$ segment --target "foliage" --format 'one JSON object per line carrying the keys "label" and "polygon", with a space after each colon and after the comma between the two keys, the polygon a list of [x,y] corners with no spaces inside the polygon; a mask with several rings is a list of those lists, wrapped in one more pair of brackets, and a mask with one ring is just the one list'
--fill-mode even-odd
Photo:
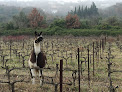
{"label": "foliage", "polygon": [[35,28],[43,26],[42,25],[42,24],[44,17],[40,15],[40,14],[36,8],[33,8],[33,9],[29,15],[28,18],[29,18],[30,26]]}
{"label": "foliage", "polygon": [[106,30],[113,29],[120,29],[120,23],[116,17],[110,17],[108,18],[104,21],[98,24],[97,27],[97,28],[101,30],[102,29],[108,29]]}
{"label": "foliage", "polygon": [[[42,28],[36,29],[37,33],[38,32],[42,31],[44,35],[58,35],[62,36],[66,35],[70,35],[70,34],[74,36],[98,36],[102,35],[115,36],[122,35],[122,29],[114,29],[104,30],[100,29],[102,30],[94,29],[66,29],[56,26],[55,27],[43,29]],[[1,30],[0,31],[0,35],[33,35],[35,30],[32,29],[30,28],[26,29],[22,29],[12,30],[3,30],[5,31]]]}
{"label": "foliage", "polygon": [[66,28],[66,21],[63,19],[56,19],[50,26],[50,28],[57,26],[59,27]]}
{"label": "foliage", "polygon": [[77,15],[73,15],[69,14],[66,16],[66,22],[67,28],[74,28],[75,29],[80,28],[81,25],[79,19]]}
{"label": "foliage", "polygon": [[102,18],[98,16],[92,16],[91,19],[88,20],[92,23],[89,25],[93,26],[100,25],[102,20]]}
{"label": "foliage", "polygon": [[81,25],[82,23],[81,29],[88,29],[92,28],[91,25],[91,21],[87,20],[82,20]]}
{"label": "foliage", "polygon": [[116,3],[116,4],[106,8],[100,11],[103,17],[106,17],[115,16],[119,18],[121,18],[122,16],[122,2],[118,3],[120,2]]}
{"label": "foliage", "polygon": [[26,13],[20,12],[19,15],[17,15],[13,16],[13,20],[11,20],[11,21],[7,23],[3,23],[1,24],[2,26],[1,27],[8,30],[14,29],[18,29],[21,28],[19,29],[23,28],[27,28],[28,26],[28,20],[25,14]]}
{"label": "foliage", "polygon": [[98,25],[97,28],[101,30],[106,29],[106,30],[111,29],[111,26],[107,24],[100,24],[102,25]]}
{"label": "foliage", "polygon": [[12,22],[10,22],[6,24],[6,29],[9,30],[14,29],[14,26]]}
{"label": "foliage", "polygon": [[71,14],[75,14],[73,15],[77,14],[80,18],[85,18],[99,15],[98,10],[98,9],[95,4],[93,1],[92,4],[90,8],[87,7],[87,5],[84,9],[83,5],[81,9],[80,5],[78,9],[77,10],[76,6],[74,12],[73,10],[69,13]]}
{"label": "foliage", "polygon": [[8,18],[7,17],[0,14],[0,22],[2,23],[8,21]]}
{"label": "foliage", "polygon": [[112,26],[112,29],[120,29],[120,27],[118,26]]}
{"label": "foliage", "polygon": [[112,26],[116,26],[119,25],[119,22],[117,18],[115,17],[110,17],[107,19],[107,23]]}
{"label": "foliage", "polygon": [[103,35],[114,36],[122,35],[122,30],[116,30],[114,29],[110,31],[111,30],[105,30],[91,29],[70,29],[72,30],[68,30],[67,33],[67,34],[71,34],[75,36],[99,36]]}
{"label": "foliage", "polygon": [[18,7],[11,6],[1,5],[0,6],[0,22],[4,23],[10,21],[12,17],[12,16],[16,15],[20,12]]}
{"label": "foliage", "polygon": [[48,35],[60,35],[64,29],[58,26],[53,26],[55,27],[48,28],[46,32],[45,30],[45,34]]}
{"label": "foliage", "polygon": [[[16,15],[18,16],[20,12],[22,12],[26,14],[27,15],[32,11],[33,7],[24,7],[26,8],[20,7],[11,6],[3,5],[1,3],[0,8],[0,22],[3,23],[7,22],[12,20],[13,16],[17,16]],[[41,15],[45,15],[46,14],[42,11],[44,10],[38,9]]]}
{"label": "foliage", "polygon": [[[0,31],[0,35],[19,35],[23,34],[32,35],[33,33],[33,29],[30,28],[36,28],[36,30],[37,30],[41,28],[45,28],[47,29],[40,29],[43,30],[45,35],[67,35],[71,34],[75,36],[85,36],[106,34],[109,35],[118,35],[118,33],[122,34],[121,33],[120,29],[122,25],[122,19],[118,19],[117,17],[110,17],[105,20],[101,17],[99,15],[98,10],[94,2],[93,2],[91,6],[89,7],[86,6],[86,7],[81,6],[77,7],[79,8],[75,7],[75,10],[71,12],[65,18],[60,18],[58,17],[52,18],[50,14],[49,18],[52,19],[50,22],[51,25],[47,28],[47,24],[45,23],[47,22],[46,17],[48,16],[41,16],[43,12],[41,12],[35,8],[34,8],[28,16],[24,12],[20,12],[18,15],[17,12],[12,11],[15,15],[13,16],[13,20],[9,21],[11,22],[0,23]],[[6,17],[1,16],[1,12],[5,12],[3,8],[0,7],[0,20],[1,22],[5,20],[3,19],[6,19]],[[5,30],[3,32],[2,28],[3,29]],[[97,28],[97,32],[96,30]]]}
{"label": "foliage", "polygon": [[29,26],[28,23],[29,21],[27,17],[24,12],[20,12],[19,15],[17,15],[13,16],[13,21],[15,29],[16,28],[27,28]]}

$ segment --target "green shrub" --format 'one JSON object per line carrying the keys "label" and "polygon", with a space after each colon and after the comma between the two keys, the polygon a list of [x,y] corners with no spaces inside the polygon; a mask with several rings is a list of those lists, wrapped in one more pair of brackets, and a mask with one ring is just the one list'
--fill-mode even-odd
{"label": "green shrub", "polygon": [[0,35],[34,35],[35,30],[36,31],[38,32],[42,31],[43,33],[43,35],[52,35],[50,36],[55,35],[66,36],[66,35],[81,36],[98,36],[102,35],[115,36],[122,35],[122,29],[115,29],[105,30],[91,29],[65,29],[58,26],[55,26],[55,27],[44,29],[40,28],[36,29],[27,28],[29,29],[23,29],[9,30],[4,30],[0,29]]}
{"label": "green shrub", "polygon": [[81,24],[81,28],[84,29],[90,29],[91,28],[90,23],[90,21],[82,21]]}
{"label": "green shrub", "polygon": [[12,22],[8,22],[10,23],[5,24],[5,29],[9,30],[14,29],[14,26]]}
{"label": "green shrub", "polygon": [[111,26],[107,24],[102,24],[100,25],[99,26],[98,24],[97,29],[102,30],[104,29],[107,30],[111,29]]}
{"label": "green shrub", "polygon": [[45,32],[46,35],[57,35],[61,33],[62,30],[63,32],[63,28],[62,28],[58,26],[54,26],[52,27],[47,29]]}
{"label": "green shrub", "polygon": [[62,19],[58,19],[54,21],[50,26],[50,28],[57,26],[62,28],[66,28],[66,21]]}
{"label": "green shrub", "polygon": [[112,26],[112,29],[120,29],[120,27],[118,26]]}

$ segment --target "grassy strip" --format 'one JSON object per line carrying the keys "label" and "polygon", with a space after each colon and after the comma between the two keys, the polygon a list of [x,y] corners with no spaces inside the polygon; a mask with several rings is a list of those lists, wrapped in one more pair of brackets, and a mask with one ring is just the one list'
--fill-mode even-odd
{"label": "grassy strip", "polygon": [[33,35],[35,30],[38,32],[42,31],[44,35],[58,35],[63,36],[67,35],[80,36],[98,36],[102,35],[115,36],[122,35],[122,29],[114,30],[116,29],[110,30],[105,30],[91,29],[65,29],[58,27],[54,27],[56,28],[52,28],[40,29],[29,29],[31,28],[25,29],[11,30],[0,30],[0,34],[1,36],[4,35]]}
{"label": "grassy strip", "polygon": [[[35,31],[34,29],[19,29],[15,30],[0,30],[0,34],[1,36],[6,35],[33,35]],[[35,29],[38,31],[41,31],[43,29],[39,30]],[[43,30],[45,30],[44,28]]]}

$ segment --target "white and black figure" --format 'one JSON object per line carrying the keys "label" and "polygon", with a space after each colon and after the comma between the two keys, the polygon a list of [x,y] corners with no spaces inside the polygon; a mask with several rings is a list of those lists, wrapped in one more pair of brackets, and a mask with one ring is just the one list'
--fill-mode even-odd
{"label": "white and black figure", "polygon": [[30,69],[31,76],[32,80],[32,84],[35,84],[35,78],[36,74],[39,74],[40,80],[40,85],[42,85],[42,70],[38,69],[41,68],[43,68],[45,66],[47,58],[46,60],[46,57],[41,48],[42,40],[43,42],[42,32],[39,33],[35,32],[34,47],[31,53],[29,61],[28,61]]}

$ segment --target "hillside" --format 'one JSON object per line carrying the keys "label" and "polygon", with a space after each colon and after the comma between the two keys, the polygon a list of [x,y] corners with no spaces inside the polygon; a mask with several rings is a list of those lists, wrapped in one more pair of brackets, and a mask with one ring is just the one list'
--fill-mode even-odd
{"label": "hillside", "polygon": [[[32,11],[33,7],[28,7],[24,8],[20,7],[10,6],[0,5],[0,22],[7,22],[11,20],[14,15],[18,15],[21,11],[25,13],[26,14],[28,14]],[[45,15],[44,14],[43,10],[39,9],[38,9],[41,15]]]}
{"label": "hillside", "polygon": [[0,22],[5,22],[11,19],[12,17],[13,16],[19,13],[20,11],[18,7],[12,6],[7,6],[1,5],[0,8]]}
{"label": "hillside", "polygon": [[101,12],[104,17],[116,16],[117,17],[122,17],[122,3],[116,3],[116,5],[113,5],[107,8],[102,10],[102,12]]}
{"label": "hillside", "polygon": [[[45,3],[44,5],[42,4],[46,2],[42,2],[41,6],[40,8],[38,4],[37,7],[39,11],[41,14],[42,15],[49,14],[47,15],[51,14],[57,16],[66,16],[66,14],[72,10],[76,9],[75,8],[76,5],[78,7],[80,4],[82,7],[83,3],[81,2],[80,1],[79,5],[76,3],[61,3],[63,4],[54,2],[52,3],[48,3],[49,7],[48,5],[47,9],[45,5],[44,7]],[[24,7],[24,4],[23,6],[18,6],[18,8],[16,4],[16,6],[14,5],[12,6],[8,5],[4,5],[0,4],[0,22],[7,22],[11,20],[13,16],[19,14],[20,11],[22,11],[26,14],[30,13],[32,9],[35,6],[31,6],[29,5]],[[104,8],[104,9],[97,7],[99,8],[99,12],[102,18],[103,17],[108,17],[113,16],[122,17],[122,3],[118,3],[116,4],[111,6],[107,8]],[[87,4],[88,8],[91,3],[88,4],[87,2],[88,6]],[[21,3],[19,4],[21,5]]]}
{"label": "hillside", "polygon": [[94,2],[96,4],[97,8],[104,9],[111,6],[116,4],[117,3],[122,1],[118,0],[114,1],[116,0],[71,0],[73,1],[69,0],[0,0],[0,5],[14,6],[19,7],[24,7],[22,8],[29,7],[34,7],[43,9],[43,12],[44,10],[47,14],[48,13],[60,16],[66,16],[67,12],[69,12],[75,8],[75,7],[82,6],[89,6],[87,7],[91,6],[92,2]]}

